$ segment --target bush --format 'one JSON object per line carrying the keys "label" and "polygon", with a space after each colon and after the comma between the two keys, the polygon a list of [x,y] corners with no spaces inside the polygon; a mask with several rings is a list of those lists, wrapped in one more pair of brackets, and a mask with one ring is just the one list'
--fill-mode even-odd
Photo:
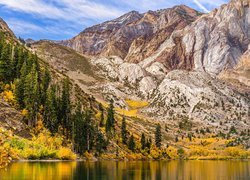
{"label": "bush", "polygon": [[62,149],[61,147],[57,153],[57,158],[63,160],[72,160],[76,159],[76,155],[68,148],[66,148],[62,147]]}
{"label": "bush", "polygon": [[181,148],[177,150],[177,155],[178,153],[179,158],[183,158],[185,154],[185,152],[183,148]]}
{"label": "bush", "polygon": [[9,141],[9,143],[10,147],[13,148],[20,150],[23,150],[25,147],[25,142],[23,140],[16,138],[12,139]]}

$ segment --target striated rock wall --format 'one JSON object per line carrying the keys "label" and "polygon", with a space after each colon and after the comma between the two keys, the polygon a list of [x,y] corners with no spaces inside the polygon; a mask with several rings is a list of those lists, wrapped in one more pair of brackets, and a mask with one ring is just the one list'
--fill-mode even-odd
{"label": "striated rock wall", "polygon": [[[173,8],[156,11],[148,11],[147,13],[141,14],[135,11],[126,14],[114,20],[110,21],[88,28],[72,39],[59,42],[61,44],[72,48],[77,51],[87,55],[118,56],[130,62],[138,62],[151,55],[167,37],[169,37],[174,30],[183,28],[195,20],[200,14],[200,13],[186,6],[177,6]],[[148,49],[147,52],[143,50]]]}

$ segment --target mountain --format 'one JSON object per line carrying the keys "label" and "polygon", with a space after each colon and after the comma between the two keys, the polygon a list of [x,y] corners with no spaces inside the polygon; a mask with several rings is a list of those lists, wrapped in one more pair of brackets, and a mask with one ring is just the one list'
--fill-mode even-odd
{"label": "mountain", "polygon": [[240,57],[247,49],[249,42],[249,38],[248,1],[232,1],[227,5],[215,10],[208,14],[203,15],[196,11],[185,6],[177,6],[173,8],[157,11],[152,11],[142,14],[133,11],[117,19],[110,21],[88,28],[72,39],[60,42],[62,44],[72,48],[77,51],[86,55],[93,55],[106,56],[113,55],[118,56],[127,62],[142,63],[144,67],[149,66],[154,62],[161,62],[168,70],[179,69],[206,71],[211,74],[219,74],[222,70],[232,68],[237,64]]}
{"label": "mountain", "polygon": [[0,28],[1,32],[6,32],[4,33],[9,34],[7,35],[13,38],[16,39],[16,38],[13,32],[9,27],[5,21],[1,18],[0,19]]}
{"label": "mountain", "polygon": [[[143,14],[133,11],[118,18],[86,29],[77,36],[69,40],[53,42],[49,40],[31,41],[25,47],[25,43],[17,47],[26,52],[21,57],[22,63],[27,62],[31,70],[26,71],[25,85],[29,88],[29,80],[35,77],[39,77],[33,85],[40,85],[33,88],[35,93],[45,93],[38,98],[48,97],[46,102],[37,107],[37,103],[27,107],[30,111],[37,110],[39,115],[43,117],[45,126],[52,131],[63,134],[67,142],[72,135],[75,139],[74,150],[79,153],[87,151],[95,153],[99,145],[97,140],[103,141],[100,152],[110,153],[114,159],[118,149],[122,158],[129,157],[131,153],[140,153],[141,157],[157,159],[164,156],[161,150],[153,148],[147,152],[140,149],[140,144],[135,151],[128,148],[120,139],[122,131],[123,118],[126,119],[128,131],[124,134],[136,139],[137,145],[143,132],[149,141],[154,138],[155,127],[160,124],[162,136],[162,145],[174,147],[175,151],[183,148],[188,156],[196,151],[194,147],[205,148],[204,152],[216,152],[216,158],[220,157],[222,151],[229,152],[228,146],[241,146],[250,149],[250,88],[249,84],[250,56],[250,38],[249,28],[250,22],[248,16],[250,12],[249,2],[244,0],[233,0],[208,14],[204,14],[183,5],[157,11],[149,11]],[[20,123],[24,119],[17,110],[4,100],[0,98],[1,117],[9,117],[9,111]],[[51,82],[47,87],[46,93],[42,91],[46,84],[46,67],[51,75]],[[13,38],[15,38],[6,23],[2,22],[1,29]],[[107,122],[113,118],[113,131],[107,130]],[[11,129],[6,123],[8,122],[0,119],[0,126]],[[68,78],[71,90],[64,83],[60,83],[64,78]],[[29,99],[36,99],[31,94],[24,103],[34,102]],[[19,78],[16,74],[17,79],[12,80],[17,87]],[[9,96],[10,91],[5,90],[5,84],[2,88]],[[155,158],[152,150],[160,155]],[[9,48],[8,43],[4,43],[5,49]],[[101,121],[105,121],[106,126],[102,125]],[[21,129],[27,127],[22,123]],[[32,119],[37,121],[37,115]],[[12,52],[8,49],[9,57]],[[220,144],[214,145],[212,141]],[[28,53],[28,58],[24,58]],[[209,139],[215,137],[219,139]]]}
{"label": "mountain", "polygon": [[[195,130],[201,127],[208,128],[215,134],[221,132],[226,134],[232,126],[241,131],[249,129],[250,109],[249,66],[248,46],[250,41],[248,14],[250,10],[248,1],[233,1],[207,14],[202,14],[185,6],[178,6],[168,9],[157,11],[152,11],[142,14],[133,11],[117,19],[88,28],[72,39],[55,43],[47,41],[40,41],[30,47],[42,57],[46,53],[46,61],[51,64],[53,58],[57,63],[54,67],[59,71],[63,71],[85,91],[92,95],[102,102],[106,102],[113,99],[117,108],[126,109],[123,113],[129,116],[140,118],[142,125],[145,121],[152,123],[156,120],[173,128],[167,137],[172,140],[179,134],[173,129],[180,123],[184,121],[192,122],[193,126],[190,133],[196,134]],[[135,109],[131,108],[130,100],[140,103],[147,102],[147,106],[140,106]],[[77,51],[77,56],[82,57],[82,62],[73,57],[76,52],[67,50],[62,46],[66,46]],[[93,71],[91,75],[82,68],[86,68]],[[249,145],[249,141],[244,142]]]}
{"label": "mountain", "polygon": [[[168,37],[175,30],[183,29],[186,26],[195,20],[200,14],[200,13],[190,8],[183,5],[184,6],[177,6],[173,8],[156,11],[148,11],[147,13],[141,14],[135,11],[130,12],[114,20],[103,23],[86,29],[77,36],[72,39],[60,42],[60,44],[65,45],[72,48],[77,51],[87,55],[105,55],[103,56],[114,55],[119,56],[122,58],[126,58],[126,56],[133,56],[131,53],[129,54],[132,45],[135,49],[139,44],[146,46],[146,43],[150,41],[154,44],[154,47],[149,47],[151,48],[151,52],[156,50],[162,42],[164,38]],[[150,52],[143,54],[141,54],[141,58],[150,55]]]}

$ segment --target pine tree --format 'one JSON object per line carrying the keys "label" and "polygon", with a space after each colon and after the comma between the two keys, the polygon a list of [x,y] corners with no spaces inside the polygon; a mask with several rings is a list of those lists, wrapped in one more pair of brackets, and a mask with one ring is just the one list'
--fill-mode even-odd
{"label": "pine tree", "polygon": [[17,74],[18,69],[17,71],[18,59],[19,59],[18,54],[18,50],[19,52],[18,47],[14,47],[13,54],[12,63],[11,67],[12,65],[12,79],[17,78],[17,77],[18,72]]}
{"label": "pine tree", "polygon": [[149,150],[150,149],[152,144],[152,139],[150,137],[148,140],[147,138],[146,146]]}
{"label": "pine tree", "polygon": [[142,133],[141,138],[141,147],[143,151],[146,147],[146,140],[145,135],[146,134]]}
{"label": "pine tree", "polygon": [[124,116],[122,120],[121,132],[122,138],[122,142],[123,144],[127,144],[127,135],[126,120]]}
{"label": "pine tree", "polygon": [[100,120],[100,124],[99,125],[100,127],[104,127],[104,109],[101,103],[99,105],[99,109],[101,113]]}
{"label": "pine tree", "polygon": [[33,66],[30,73],[26,76],[25,80],[24,95],[24,102],[26,107],[29,112],[29,125],[33,126],[34,125],[36,124],[37,120],[37,114],[39,110],[40,100],[39,88],[38,75],[35,65],[33,65]]}
{"label": "pine tree", "polygon": [[[25,52],[23,48],[19,48],[18,51],[18,61],[16,69],[17,69],[17,77],[19,78],[21,75],[21,71],[23,70],[21,70],[23,66],[23,64],[27,62],[28,54],[26,50]],[[27,63],[26,65],[26,71],[27,69]]]}
{"label": "pine tree", "polygon": [[155,135],[155,143],[156,147],[161,148],[162,135],[161,134],[161,127],[159,123],[156,128]]}
{"label": "pine tree", "polygon": [[4,44],[1,55],[0,60],[0,81],[4,81],[2,82],[7,83],[10,81],[12,69],[11,68],[11,48],[9,44]]}
{"label": "pine tree", "polygon": [[83,133],[84,133],[84,115],[81,110],[81,106],[79,103],[73,116],[74,128],[73,126],[74,131],[73,129],[74,135],[73,133],[74,141],[74,148],[77,153],[82,153],[85,145],[86,144]]}
{"label": "pine tree", "polygon": [[133,153],[135,150],[135,142],[134,137],[132,134],[129,139],[128,147]]}
{"label": "pine tree", "polygon": [[45,104],[44,121],[45,125],[52,133],[56,133],[58,129],[58,115],[57,117],[58,111],[58,106],[56,94],[56,86],[54,85],[52,85],[50,89],[47,90],[47,98]]}
{"label": "pine tree", "polygon": [[26,62],[24,62],[20,71],[20,79],[17,79],[15,82],[15,87],[16,85],[15,91],[15,95],[20,109],[26,108],[25,107],[24,98],[25,82],[26,77],[27,73]]}
{"label": "pine tree", "polygon": [[66,135],[67,139],[69,137],[70,121],[71,108],[70,95],[70,84],[69,79],[64,79],[62,83],[63,84],[62,89],[62,93],[61,100],[60,105],[61,103],[61,109],[60,114],[61,124],[63,128],[63,134]]}
{"label": "pine tree", "polygon": [[45,67],[45,69],[42,81],[42,95],[41,99],[43,105],[44,104],[46,100],[47,93],[46,93],[50,83],[51,79],[50,73],[47,67]]}
{"label": "pine tree", "polygon": [[113,102],[111,99],[108,111],[107,119],[106,124],[106,132],[110,132],[113,128],[114,129],[115,122],[114,115],[114,109]]}
{"label": "pine tree", "polygon": [[106,148],[106,141],[104,137],[103,133],[99,132],[97,133],[96,144],[96,149],[98,153],[102,153],[104,149],[105,151]]}

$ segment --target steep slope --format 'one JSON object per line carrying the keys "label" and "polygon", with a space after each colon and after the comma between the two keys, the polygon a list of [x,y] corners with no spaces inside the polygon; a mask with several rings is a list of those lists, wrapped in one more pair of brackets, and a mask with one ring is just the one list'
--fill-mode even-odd
{"label": "steep slope", "polygon": [[250,91],[250,52],[248,49],[248,51],[244,53],[244,54],[241,58],[237,66],[233,69],[226,71],[221,72],[219,76],[222,79],[241,89],[246,91]]}
{"label": "steep slope", "polygon": [[5,21],[1,18],[0,19],[0,31],[6,33],[10,36],[15,39],[15,35],[14,34]]}
{"label": "steep slope", "polygon": [[233,1],[228,4],[224,5],[208,14],[203,15],[196,21],[181,31],[174,32],[171,38],[165,40],[165,49],[156,51],[155,55],[145,60],[144,61],[143,66],[147,66],[156,61],[163,63],[165,67],[172,69],[175,68],[181,68],[183,64],[192,64],[195,70],[207,72],[211,74],[218,74],[223,70],[233,68],[238,62],[241,56],[247,49],[250,37],[249,29],[250,25],[249,16],[250,9],[249,5],[249,1],[241,0]]}
{"label": "steep slope", "polygon": [[15,134],[24,137],[30,137],[30,133],[29,135],[30,130],[28,126],[25,124],[23,119],[24,119],[20,112],[15,109],[12,107],[5,101],[1,98],[0,99],[0,127],[6,129],[6,130],[10,130]]}
{"label": "steep slope", "polygon": [[185,6],[177,6],[173,8],[157,11],[150,11],[143,14],[133,11],[117,19],[100,24],[87,29],[72,39],[60,42],[60,44],[70,47],[83,54],[90,55],[107,56],[114,55],[118,56],[128,62],[138,63],[145,68],[156,62],[160,62],[169,71],[175,69],[179,69],[204,71],[213,74],[218,74],[225,69],[230,69],[236,66],[241,56],[247,49],[249,42],[250,35],[249,31],[250,27],[250,23],[248,18],[250,10],[249,5],[249,1],[245,0],[232,0],[229,4],[224,5],[208,14],[203,15],[196,11]]}
{"label": "steep slope", "polygon": [[[133,11],[118,18],[114,20],[110,21],[88,28],[72,39],[60,42],[60,44],[68,46],[72,48],[77,51],[87,55],[102,55],[106,56],[111,55],[115,55],[120,57],[125,58],[130,50],[131,44],[133,44],[133,49],[137,49],[146,46],[147,42],[151,41],[154,45],[150,47],[151,51],[144,54],[141,54],[140,59],[141,59],[149,55],[153,51],[158,48],[158,45],[175,30],[182,29],[196,19],[200,14],[196,11],[192,9],[185,6],[176,6],[176,7],[168,9],[157,11],[150,11],[143,14]],[[134,56],[134,53],[130,52],[129,57]]]}
{"label": "steep slope", "polygon": [[[247,51],[250,41],[250,22],[248,17],[250,12],[249,1],[243,0],[232,0],[229,4],[224,5],[208,14],[202,15],[184,6],[180,6],[165,10],[145,13],[134,23],[125,24],[126,28],[142,22],[155,22],[154,27],[156,27],[152,32],[145,36],[136,37],[129,35],[135,39],[132,41],[125,41],[129,38],[123,39],[124,35],[115,32],[116,37],[120,38],[119,44],[123,44],[129,42],[121,55],[122,45],[120,49],[116,47],[118,53],[110,53],[104,48],[93,53],[90,62],[98,70],[94,72],[102,77],[105,77],[107,81],[103,83],[97,83],[89,87],[89,91],[101,94],[104,100],[111,98],[115,100],[117,106],[129,109],[129,106],[126,100],[131,99],[143,101],[147,101],[150,105],[139,109],[138,114],[150,119],[162,120],[169,123],[173,126],[187,119],[197,125],[212,128],[216,134],[220,131],[226,134],[232,125],[241,130],[247,130],[250,124],[249,120],[250,96],[248,81],[249,81],[248,60],[243,55],[247,56]],[[67,44],[65,44],[82,53],[86,53],[80,47],[84,47],[89,44],[87,40],[84,46],[81,46],[75,37],[71,42],[78,43],[78,47]],[[233,84],[228,84],[232,81],[238,81],[245,86],[243,89]],[[98,33],[95,28],[91,28],[93,34]],[[85,37],[84,32],[76,38]],[[96,26],[100,28],[103,24]],[[113,51],[113,47],[108,49]],[[216,76],[221,73],[219,78]],[[240,64],[240,59],[243,59]]]}

